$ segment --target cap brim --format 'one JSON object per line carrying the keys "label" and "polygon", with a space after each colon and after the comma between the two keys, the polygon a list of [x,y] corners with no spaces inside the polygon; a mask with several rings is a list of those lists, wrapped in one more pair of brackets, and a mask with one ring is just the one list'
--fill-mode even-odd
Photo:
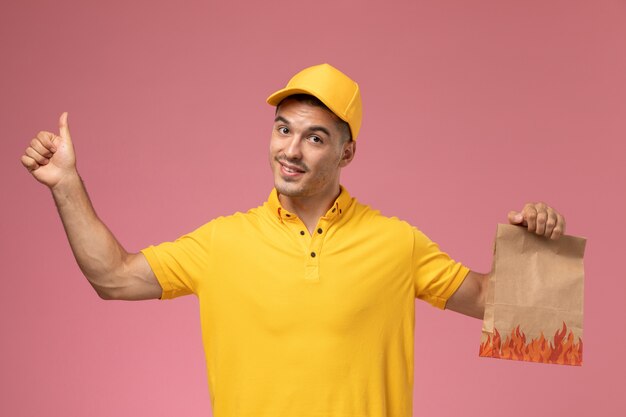
{"label": "cap brim", "polygon": [[323,102],[322,98],[319,97],[314,93],[310,91],[302,89],[290,88],[286,88],[279,90],[271,95],[266,99],[267,103],[271,105],[276,106],[285,98],[291,95],[300,94],[306,94],[314,96],[321,100]]}

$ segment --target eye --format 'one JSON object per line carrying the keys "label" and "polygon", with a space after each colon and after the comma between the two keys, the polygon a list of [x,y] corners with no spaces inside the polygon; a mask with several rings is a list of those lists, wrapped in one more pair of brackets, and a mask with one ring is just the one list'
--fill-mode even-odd
{"label": "eye", "polygon": [[318,136],[312,135],[314,136],[310,136],[309,139],[311,141],[318,144],[322,144],[323,142],[322,138],[321,138]]}
{"label": "eye", "polygon": [[288,128],[284,126],[282,126],[278,127],[279,134],[280,133],[285,135],[289,133],[289,129]]}

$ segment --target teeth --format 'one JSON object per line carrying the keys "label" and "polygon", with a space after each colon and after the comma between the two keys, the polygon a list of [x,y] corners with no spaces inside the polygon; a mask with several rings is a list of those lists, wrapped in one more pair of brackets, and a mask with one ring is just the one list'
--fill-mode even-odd
{"label": "teeth", "polygon": [[300,171],[293,169],[292,169],[288,167],[283,165],[284,170],[290,173],[296,173],[300,172]]}

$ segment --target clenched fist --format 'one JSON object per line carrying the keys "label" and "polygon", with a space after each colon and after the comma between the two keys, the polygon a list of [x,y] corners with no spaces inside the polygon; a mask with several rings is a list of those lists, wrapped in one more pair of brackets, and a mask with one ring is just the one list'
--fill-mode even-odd
{"label": "clenched fist", "polygon": [[64,112],[59,119],[59,134],[43,131],[39,132],[35,138],[31,140],[30,146],[27,148],[21,158],[21,161],[25,168],[40,182],[51,188],[55,187],[65,178],[76,174],[76,162],[74,150],[70,135],[68,123],[68,113]]}

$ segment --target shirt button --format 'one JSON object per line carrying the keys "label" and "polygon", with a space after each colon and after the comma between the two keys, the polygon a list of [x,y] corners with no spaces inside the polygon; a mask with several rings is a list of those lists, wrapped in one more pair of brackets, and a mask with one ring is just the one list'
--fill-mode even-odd
{"label": "shirt button", "polygon": [[318,234],[322,234],[323,232],[324,231],[320,228],[317,229]]}
{"label": "shirt button", "polygon": [[311,252],[310,256],[314,258],[316,255],[316,253],[315,252]]}
{"label": "shirt button", "polygon": [[301,236],[302,235],[305,235],[305,232],[304,231],[300,231]]}

